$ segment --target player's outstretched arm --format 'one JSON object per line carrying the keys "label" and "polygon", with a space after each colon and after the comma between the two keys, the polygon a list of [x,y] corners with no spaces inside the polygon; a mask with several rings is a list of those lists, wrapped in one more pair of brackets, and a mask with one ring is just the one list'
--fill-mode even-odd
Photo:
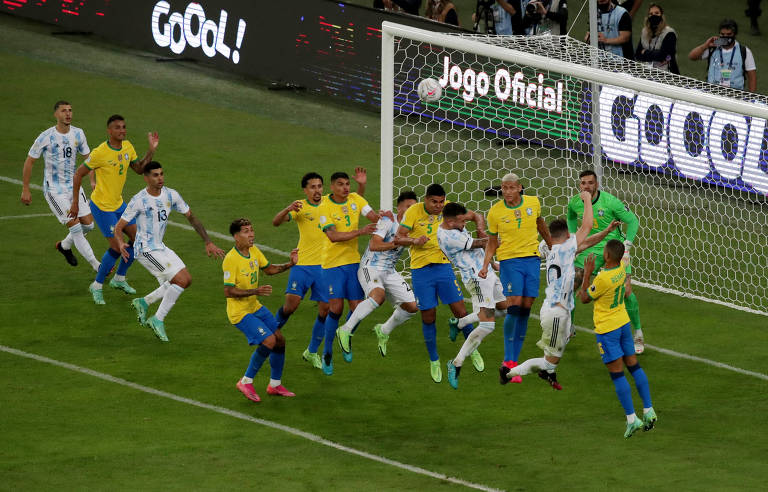
{"label": "player's outstretched arm", "polygon": [[225,297],[232,298],[241,298],[255,296],[267,296],[271,295],[272,291],[272,285],[263,285],[258,287],[254,289],[240,289],[233,286],[226,285],[228,286],[224,286],[224,293]]}
{"label": "player's outstretched arm", "polygon": [[341,242],[356,238],[362,235],[371,235],[376,229],[376,223],[370,223],[359,229],[345,232],[339,231],[332,225],[327,227],[324,231],[331,242]]}
{"label": "player's outstretched arm", "polygon": [[28,155],[24,162],[23,169],[23,186],[21,196],[21,202],[25,205],[30,205],[32,199],[31,197],[30,184],[32,168],[34,163],[36,159]]}
{"label": "player's outstretched arm", "polygon": [[353,178],[357,185],[357,192],[360,196],[364,196],[366,188],[367,180],[367,170],[363,167],[359,166],[355,168]]}
{"label": "player's outstretched arm", "polygon": [[582,242],[578,243],[577,253],[583,252],[585,250],[597,244],[603,240],[609,233],[615,229],[620,226],[621,222],[614,220],[611,224],[602,231],[592,235],[585,238]]}
{"label": "player's outstretched arm", "polygon": [[159,137],[157,132],[148,132],[148,141],[149,145],[148,150],[144,157],[139,161],[130,163],[130,167],[138,174],[142,174],[145,165],[149,163],[152,159],[157,148],[159,143]]}
{"label": "player's outstretched arm", "polygon": [[582,224],[579,227],[575,234],[577,245],[581,246],[582,242],[586,239],[591,229],[594,220],[593,207],[591,200],[591,194],[586,191],[582,191],[579,196],[584,204],[584,212]]}
{"label": "player's outstretched arm", "polygon": [[479,278],[486,278],[487,276],[488,268],[492,261],[498,247],[498,239],[496,235],[489,235],[485,249],[485,257],[483,263],[482,269],[478,273]]}
{"label": "player's outstretched arm", "polygon": [[276,274],[281,273],[289,269],[293,266],[298,262],[298,249],[293,249],[290,255],[290,262],[278,265],[274,264],[271,264],[262,269],[268,275],[272,275]]}
{"label": "player's outstretched arm", "polygon": [[474,211],[469,210],[465,216],[467,220],[475,222],[476,226],[476,231],[478,238],[487,238],[486,225],[485,217],[482,213]]}
{"label": "player's outstretched arm", "polygon": [[538,231],[541,236],[545,241],[548,247],[551,248],[552,244],[551,236],[549,230],[543,217],[538,217],[536,222]]}
{"label": "player's outstretched arm", "polygon": [[276,214],[272,221],[273,226],[277,227],[286,222],[290,220],[290,212],[297,212],[301,210],[302,206],[302,200],[296,200],[287,207],[282,210]]}
{"label": "player's outstretched arm", "polygon": [[81,164],[78,168],[74,175],[73,180],[73,200],[70,206],[69,215],[67,215],[71,218],[77,218],[79,211],[79,196],[82,180],[83,177],[91,171],[85,164]]}
{"label": "player's outstretched arm", "polygon": [[584,274],[582,279],[582,283],[578,293],[580,298],[581,302],[585,304],[591,302],[592,298],[589,296],[588,291],[590,279],[595,267],[595,255],[590,253],[584,262]]}
{"label": "player's outstretched arm", "polygon": [[214,244],[210,239],[202,223],[188,210],[185,216],[190,224],[200,237],[204,240],[205,244],[206,252],[209,257],[213,255],[219,258],[224,258],[225,252]]}

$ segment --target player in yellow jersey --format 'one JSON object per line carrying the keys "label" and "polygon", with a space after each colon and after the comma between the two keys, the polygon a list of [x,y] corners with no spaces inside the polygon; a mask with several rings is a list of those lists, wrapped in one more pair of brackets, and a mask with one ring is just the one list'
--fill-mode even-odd
{"label": "player in yellow jersey", "polygon": [[[375,231],[379,215],[372,209],[364,198],[356,193],[350,193],[350,178],[345,172],[336,172],[331,176],[330,185],[332,193],[320,205],[320,226],[330,241],[326,248],[322,263],[324,283],[327,287],[327,294],[329,305],[329,312],[324,325],[324,354],[321,362],[323,371],[326,375],[333,375],[332,354],[333,343],[343,309],[344,299],[348,300],[349,310],[353,311],[361,301],[365,299],[365,294],[357,277],[360,259],[358,247],[358,236],[369,235]],[[358,229],[360,216],[366,216],[372,223]],[[351,352],[345,352],[345,360],[351,361]]]}
{"label": "player in yellow jersey", "polygon": [[[115,227],[127,205],[121,196],[129,168],[138,174],[142,174],[145,165],[151,161],[159,142],[157,133],[148,133],[149,150],[140,161],[133,146],[126,138],[127,132],[124,118],[119,115],[111,115],[107,121],[108,140],[98,146],[78,169],[73,179],[73,199],[69,215],[74,218],[78,215],[78,196],[83,176],[94,170],[96,178],[96,186],[91,195],[90,208],[96,223],[104,236],[109,241],[109,247],[103,256],[94,282],[88,287],[96,304],[105,304],[102,290],[104,281],[120,256],[120,245],[114,235]],[[122,258],[116,272],[109,285],[130,295],[136,292],[125,280],[125,275],[134,258],[133,243],[136,233],[135,219],[123,229],[129,238],[128,247],[129,259]]]}
{"label": "player in yellow jersey", "polygon": [[[308,290],[312,289],[310,300],[318,302],[318,314],[313,326],[312,333],[309,345],[302,355],[303,359],[309,362],[319,370],[322,366],[317,350],[324,337],[324,326],[328,311],[328,302],[322,272],[322,257],[329,241],[319,226],[319,206],[323,198],[323,177],[315,172],[308,172],[301,178],[301,186],[306,198],[293,201],[289,206],[277,213],[272,222],[275,227],[290,221],[295,222],[299,230],[299,241],[298,245],[299,261],[295,268],[292,268],[285,293],[285,302],[275,315],[278,327],[282,327],[296,310]],[[367,180],[367,170],[362,167],[356,167],[354,177],[358,187],[358,194],[363,197]]]}
{"label": "player in yellow jersey", "polygon": [[[604,266],[589,286],[589,280],[595,269],[595,254],[590,254],[584,262],[584,275],[579,294],[580,300],[584,303],[595,302],[593,318],[598,348],[602,359],[609,371],[619,400],[625,412],[627,423],[624,437],[628,438],[641,428],[647,431],[653,428],[657,419],[652,403],[647,375],[637,362],[629,319],[625,306],[625,287],[626,273],[625,264],[620,261],[626,250],[620,240],[612,239],[605,244],[603,251]],[[643,401],[643,417],[642,421],[636,416],[631,394],[631,389],[624,372],[624,364],[634,379],[637,390]]]}
{"label": "player in yellow jersey", "polygon": [[288,270],[298,261],[296,248],[291,252],[290,262],[278,265],[271,264],[254,244],[254,232],[251,222],[247,219],[241,218],[232,222],[229,229],[236,244],[226,255],[222,265],[225,297],[227,302],[227,315],[230,322],[243,332],[250,345],[258,345],[252,356],[244,375],[235,386],[250,400],[256,402],[261,401],[253,385],[253,379],[267,358],[269,358],[271,369],[271,378],[267,390],[267,394],[288,397],[296,396],[281,384],[282,373],[285,359],[285,340],[271,312],[259,302],[258,296],[269,296],[272,292],[272,285],[259,285],[259,270],[270,276]]}
{"label": "player in yellow jersey", "polygon": [[[396,235],[401,243],[410,245],[412,284],[418,307],[421,313],[423,334],[430,361],[430,373],[433,381],[437,383],[442,382],[442,372],[436,341],[436,309],[439,301],[448,305],[456,319],[465,317],[467,313],[462,291],[453,272],[450,261],[443,253],[438,244],[437,233],[443,219],[442,212],[446,202],[446,192],[440,184],[432,184],[427,187],[424,201],[414,204],[406,211]],[[485,231],[485,223],[482,215],[469,210],[464,217],[476,223],[478,231]],[[473,364],[478,371],[484,370],[484,363],[479,355],[472,357]],[[464,337],[468,337],[474,327],[471,323],[463,328]]]}
{"label": "player in yellow jersey", "polygon": [[[499,275],[509,305],[503,326],[504,336],[504,365],[510,368],[516,367],[527,330],[531,307],[539,292],[540,276],[539,233],[551,247],[551,237],[545,221],[541,214],[540,200],[535,196],[523,195],[523,188],[518,176],[512,172],[502,177],[501,188],[503,199],[494,204],[488,214],[489,237],[483,267],[478,274],[481,278],[485,277],[495,254],[499,263],[500,270]],[[522,378],[518,375],[510,380],[514,383],[522,383]]]}

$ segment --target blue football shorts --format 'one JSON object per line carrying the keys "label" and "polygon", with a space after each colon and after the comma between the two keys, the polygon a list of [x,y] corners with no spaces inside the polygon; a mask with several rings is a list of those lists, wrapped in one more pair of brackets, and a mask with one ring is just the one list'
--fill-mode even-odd
{"label": "blue football shorts", "polygon": [[626,356],[635,355],[635,351],[630,322],[618,328],[605,334],[596,334],[596,338],[598,347],[603,363],[608,363]]}
{"label": "blue football shorts", "polygon": [[450,263],[433,263],[426,266],[412,270],[412,285],[414,293],[419,309],[423,311],[434,308],[438,305],[438,297],[441,302],[446,305],[463,300],[463,295]]}
{"label": "blue football shorts", "polygon": [[[114,230],[123,213],[127,206],[125,202],[117,209],[114,211],[103,211],[91,200],[90,205],[91,212],[97,225],[105,238],[109,238],[114,236]],[[135,218],[129,222],[129,225],[135,225]]]}
{"label": "blue football shorts", "polygon": [[366,297],[357,277],[357,272],[359,267],[359,263],[355,263],[327,269],[323,269],[323,281],[326,287],[327,296],[327,300],[334,299],[362,300]]}
{"label": "blue football shorts", "polygon": [[259,310],[245,316],[235,325],[247,338],[249,345],[257,345],[274,333],[278,329],[276,320],[273,315],[266,307],[262,306]]}
{"label": "blue football shorts", "polygon": [[296,295],[303,299],[307,291],[311,288],[311,294],[310,299],[313,301],[324,302],[328,301],[326,294],[327,290],[326,286],[323,280],[323,268],[319,265],[295,265],[290,270],[288,282],[285,293]]}
{"label": "blue football shorts", "polygon": [[537,256],[513,258],[500,261],[500,278],[504,291],[504,295],[508,297],[515,296],[531,297],[536,298],[539,294],[541,259]]}

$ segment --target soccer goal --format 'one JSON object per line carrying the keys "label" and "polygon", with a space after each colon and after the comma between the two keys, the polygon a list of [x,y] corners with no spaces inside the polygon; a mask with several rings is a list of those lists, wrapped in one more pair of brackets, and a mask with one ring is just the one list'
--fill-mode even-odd
{"label": "soccer goal", "polygon": [[[382,23],[381,206],[389,209],[400,190],[412,189],[421,197],[429,183],[440,182],[451,198],[485,214],[498,197],[496,192],[501,176],[512,171],[521,176],[526,192],[540,197],[546,221],[565,214],[568,200],[578,192],[578,172],[591,168],[599,175],[601,188],[617,196],[639,216],[640,228],[633,250],[633,278],[639,285],[768,315],[768,173],[768,98],[683,77],[615,56],[564,36],[519,37],[436,33],[386,22]],[[443,96],[428,103],[417,96],[417,84],[426,77],[438,80]]]}

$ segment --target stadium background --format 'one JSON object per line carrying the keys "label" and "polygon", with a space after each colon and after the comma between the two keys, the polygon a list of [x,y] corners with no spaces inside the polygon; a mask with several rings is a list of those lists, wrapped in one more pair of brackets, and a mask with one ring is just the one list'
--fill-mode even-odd
{"label": "stadium background", "polygon": [[[485,374],[464,373],[459,392],[430,382],[418,323],[409,323],[393,336],[389,358],[380,359],[368,328],[388,315],[385,307],[368,320],[355,341],[355,362],[327,378],[298,360],[308,335],[313,308],[306,304],[285,329],[289,344],[285,383],[300,396],[294,400],[268,400],[255,407],[233,390],[250,352],[237,332],[225,322],[218,261],[206,259],[198,237],[183,229],[169,228],[167,240],[191,268],[194,284],[167,319],[171,344],[161,345],[135,322],[126,297],[109,291],[102,311],[92,306],[86,288],[92,274],[83,266],[71,270],[51,247],[64,231],[50,216],[39,191],[29,209],[19,204],[20,185],[3,179],[1,293],[3,319],[0,344],[117,376],[126,380],[304,430],[354,448],[495,488],[650,488],[757,489],[765,479],[766,439],[758,433],[766,407],[765,318],[639,289],[643,319],[651,345],[753,371],[752,376],[651,348],[641,361],[649,373],[660,418],[659,429],[624,443],[620,412],[589,335],[579,333],[571,345],[560,376],[566,389],[557,395],[533,378],[516,388],[499,388],[491,362]],[[310,168],[325,174],[363,164],[370,168],[369,201],[378,202],[378,115],[303,93],[269,91],[269,82],[255,81],[193,63],[163,64],[144,51],[127,50],[90,38],[50,36],[51,27],[2,15],[0,19],[0,58],[3,68],[0,93],[6,113],[0,139],[0,176],[19,180],[23,159],[34,136],[51,124],[51,103],[62,96],[74,103],[74,124],[85,129],[93,148],[104,138],[104,120],[115,111],[127,117],[130,138],[143,153],[145,131],[160,130],[161,143],[157,158],[166,165],[167,184],[179,190],[210,231],[225,232],[230,219],[244,214],[254,219],[258,242],[286,252],[295,244],[296,231],[290,226],[275,230],[268,220],[299,194],[298,179]],[[243,488],[255,485],[277,489],[444,489],[457,486],[354,456],[267,428],[4,352],[0,353],[0,473],[4,489],[77,488]],[[499,333],[493,334],[481,349],[489,362],[501,359]],[[138,266],[130,271],[131,282],[142,293],[155,282]],[[459,349],[441,333],[440,350],[443,361]],[[143,186],[140,177],[131,176],[123,196],[129,197]],[[577,309],[577,324],[589,326],[589,309]],[[535,325],[522,355],[534,356]],[[43,165],[37,162],[32,183],[40,183]],[[282,301],[277,294],[265,302],[273,311]],[[95,251],[103,250],[103,238],[90,236]],[[268,279],[281,292],[286,276]],[[270,260],[284,261],[279,253],[267,250]],[[741,35],[754,48],[760,39]],[[217,236],[216,242],[226,249],[231,243]],[[711,31],[701,28],[697,40]]]}

